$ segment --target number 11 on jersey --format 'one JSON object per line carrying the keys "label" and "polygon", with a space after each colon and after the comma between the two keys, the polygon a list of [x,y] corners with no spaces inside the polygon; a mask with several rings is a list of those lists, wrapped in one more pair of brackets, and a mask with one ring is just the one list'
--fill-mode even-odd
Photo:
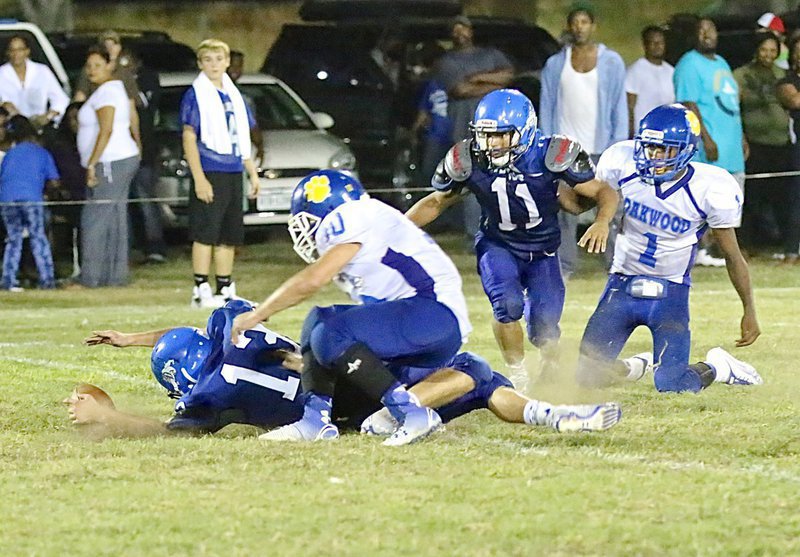
{"label": "number 11 on jersey", "polygon": [[[517,225],[511,221],[511,213],[510,204],[507,191],[507,181],[505,177],[499,177],[492,182],[491,190],[497,195],[500,218],[499,228],[503,231],[511,231],[517,229]],[[516,196],[523,201],[527,212],[528,221],[524,225],[525,229],[530,229],[539,225],[542,221],[538,208],[526,184],[524,183],[517,183],[515,190]]]}

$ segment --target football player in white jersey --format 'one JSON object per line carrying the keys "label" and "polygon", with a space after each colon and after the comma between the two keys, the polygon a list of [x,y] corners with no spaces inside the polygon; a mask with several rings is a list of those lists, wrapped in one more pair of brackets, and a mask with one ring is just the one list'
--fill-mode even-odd
{"label": "football player in white jersey", "polygon": [[459,271],[436,243],[397,210],[367,195],[362,185],[351,175],[326,169],[306,176],[293,191],[289,229],[296,251],[309,265],[284,282],[255,311],[237,316],[231,329],[232,341],[236,343],[241,332],[308,298],[333,280],[359,304],[314,308],[308,315],[300,341],[304,360],[302,379],[305,401],[303,419],[266,434],[266,440],[314,440],[338,438],[338,431],[330,419],[334,389],[337,380],[343,377],[386,406],[401,426],[384,444],[399,445],[420,440],[441,426],[441,420],[434,410],[425,407],[397,381],[384,363],[431,368],[441,367],[455,355],[471,330]]}
{"label": "football player in white jersey", "polygon": [[[635,140],[619,142],[604,152],[598,164],[596,176],[621,192],[624,205],[623,231],[618,238],[608,281],[597,308],[587,324],[581,344],[577,378],[580,384],[591,387],[604,386],[620,378],[639,379],[649,367],[653,367],[655,387],[661,392],[700,391],[715,381],[730,384],[760,384],[763,380],[752,366],[736,359],[721,348],[711,348],[704,361],[689,365],[690,342],[689,305],[690,274],[701,236],[710,228],[724,254],[729,277],[742,302],[741,334],[735,346],[749,346],[760,336],[748,267],[739,249],[734,230],[740,223],[743,196],[734,178],[726,171],[704,163],[690,162],[699,140],[700,124],[695,114],[679,103],[656,107],[642,119]],[[642,354],[621,362],[616,359],[633,330],[640,325],[648,327],[653,335],[653,353]]]}

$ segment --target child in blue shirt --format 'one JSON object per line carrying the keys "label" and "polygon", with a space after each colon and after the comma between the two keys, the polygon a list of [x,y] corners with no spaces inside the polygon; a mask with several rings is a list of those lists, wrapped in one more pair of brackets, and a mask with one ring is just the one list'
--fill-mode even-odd
{"label": "child in blue shirt", "polygon": [[0,165],[0,212],[7,234],[0,286],[3,290],[19,291],[18,274],[24,234],[27,228],[31,248],[39,272],[39,288],[55,288],[54,268],[51,249],[45,230],[44,190],[46,186],[58,186],[59,175],[52,155],[36,142],[37,133],[27,118],[18,115],[10,119],[6,126],[13,144]]}

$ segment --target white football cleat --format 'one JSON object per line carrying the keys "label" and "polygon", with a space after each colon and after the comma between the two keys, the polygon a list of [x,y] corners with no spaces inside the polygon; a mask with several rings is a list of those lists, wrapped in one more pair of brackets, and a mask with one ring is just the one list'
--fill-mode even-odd
{"label": "white football cleat", "polygon": [[715,257],[709,253],[707,249],[702,248],[697,251],[695,259],[695,265],[713,267],[723,267],[727,264],[724,258]]}
{"label": "white football cleat", "polygon": [[360,429],[361,434],[373,436],[391,436],[400,426],[399,422],[394,418],[386,407],[384,407],[366,418],[362,423]]}
{"label": "white football cleat", "polygon": [[204,282],[197,286],[193,287],[191,306],[192,308],[215,309],[222,307],[225,303],[220,299],[216,299],[208,282]]}
{"label": "white football cleat", "polygon": [[443,429],[443,423],[440,416],[432,409],[425,407],[417,407],[418,411],[409,412],[406,416],[403,424],[387,439],[382,444],[386,446],[399,446],[411,444],[420,441],[436,431]]}
{"label": "white football cleat", "polygon": [[276,441],[285,442],[302,442],[325,441],[335,440],[339,438],[338,428],[331,424],[326,424],[316,432],[314,432],[302,427],[302,419],[301,421],[286,425],[276,429],[266,432],[258,437],[259,440],[272,442]]}
{"label": "white football cleat", "polygon": [[592,405],[561,405],[553,407],[546,420],[547,425],[559,432],[580,432],[601,431],[611,428],[619,422],[622,414],[621,407],[615,402]]}
{"label": "white football cleat", "polygon": [[705,363],[714,368],[716,375],[714,381],[730,385],[758,385],[763,384],[763,380],[753,366],[737,359],[720,347],[715,347],[708,351],[706,356]]}
{"label": "white football cleat", "polygon": [[653,372],[653,357],[652,352],[644,352],[622,360],[628,368],[629,372],[625,379],[626,381],[635,382],[640,380],[647,374]]}
{"label": "white football cleat", "polygon": [[215,294],[214,297],[216,302],[220,304],[220,307],[224,306],[225,303],[232,300],[238,300],[243,298],[238,297],[236,293],[236,282],[231,282],[230,286],[225,286],[220,289],[220,294]]}

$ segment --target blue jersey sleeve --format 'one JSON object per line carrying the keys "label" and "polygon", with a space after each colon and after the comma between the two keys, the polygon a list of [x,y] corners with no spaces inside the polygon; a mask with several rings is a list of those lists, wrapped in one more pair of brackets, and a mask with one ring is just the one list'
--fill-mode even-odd
{"label": "blue jersey sleeve", "polygon": [[182,97],[179,111],[180,117],[180,122],[182,126],[189,126],[193,128],[198,137],[200,132],[200,116],[199,109],[196,98],[195,92],[193,87],[189,87]]}
{"label": "blue jersey sleeve", "polygon": [[208,337],[217,341],[227,343],[231,343],[231,337],[230,332],[232,323],[236,316],[253,310],[253,306],[248,302],[244,300],[231,300],[222,307],[214,311],[209,318],[206,326]]}

